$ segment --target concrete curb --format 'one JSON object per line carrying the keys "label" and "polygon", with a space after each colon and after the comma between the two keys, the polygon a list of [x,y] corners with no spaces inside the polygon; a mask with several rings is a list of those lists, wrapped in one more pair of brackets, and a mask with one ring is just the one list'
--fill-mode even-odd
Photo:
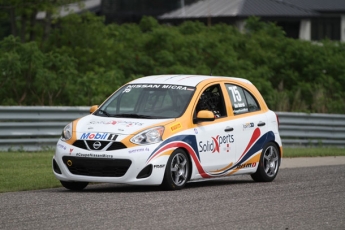
{"label": "concrete curb", "polygon": [[282,158],[281,164],[280,168],[289,168],[308,167],[318,166],[335,165],[345,165],[345,156],[334,156],[330,157],[309,157],[289,158]]}

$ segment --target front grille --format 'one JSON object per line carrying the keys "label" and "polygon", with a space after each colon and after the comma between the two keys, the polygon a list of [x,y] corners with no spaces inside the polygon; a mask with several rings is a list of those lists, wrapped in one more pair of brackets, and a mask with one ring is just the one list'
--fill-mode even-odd
{"label": "front grille", "polygon": [[[88,140],[76,140],[73,144],[73,146],[83,149],[88,150],[104,150],[104,149],[107,145],[108,147],[106,150],[107,151],[117,150],[127,148],[122,142],[102,141]],[[101,145],[102,146],[97,149],[95,149],[93,145],[94,145],[95,142],[100,142]],[[108,146],[108,144],[111,142],[112,143]]]}
{"label": "front grille", "polygon": [[120,177],[125,175],[131,164],[131,161],[126,159],[104,159],[88,158],[78,157],[64,156],[63,161],[71,173],[76,175],[80,175],[100,177]]}
{"label": "front grille", "polygon": [[83,140],[78,140],[74,142],[73,145],[73,146],[83,149],[87,149],[86,144]]}
{"label": "front grille", "polygon": [[[86,140],[87,145],[89,146],[90,150],[101,150],[110,142],[108,141],[92,141],[88,140],[87,142]],[[97,143],[95,142],[100,142],[97,144],[100,144],[100,147],[98,148],[94,148],[94,143]]]}
{"label": "front grille", "polygon": [[122,142],[113,142],[112,145],[110,145],[106,151],[117,150],[127,148]]}

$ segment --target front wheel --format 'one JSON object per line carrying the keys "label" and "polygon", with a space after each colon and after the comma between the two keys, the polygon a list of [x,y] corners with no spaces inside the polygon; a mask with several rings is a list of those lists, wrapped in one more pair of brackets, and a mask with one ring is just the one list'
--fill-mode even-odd
{"label": "front wheel", "polygon": [[163,181],[162,186],[165,188],[169,190],[175,190],[182,189],[188,181],[188,177],[190,172],[190,164],[189,159],[185,151],[181,149],[176,149],[171,155],[169,159],[166,167]]}
{"label": "front wheel", "polygon": [[257,182],[270,182],[274,180],[278,172],[280,163],[280,155],[276,145],[273,143],[270,143],[266,144],[262,151],[259,164],[256,173],[252,174],[251,175],[252,179]]}
{"label": "front wheel", "polygon": [[60,181],[60,182],[63,186],[64,187],[67,189],[76,191],[80,191],[84,189],[88,184],[88,182],[74,182]]}

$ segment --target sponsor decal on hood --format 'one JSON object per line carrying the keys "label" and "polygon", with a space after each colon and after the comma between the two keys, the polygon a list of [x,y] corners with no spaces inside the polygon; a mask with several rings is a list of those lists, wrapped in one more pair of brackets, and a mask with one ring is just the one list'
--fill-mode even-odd
{"label": "sponsor decal on hood", "polygon": [[96,135],[97,133],[102,134],[108,133],[115,134],[120,134],[124,135],[137,134],[138,132],[154,126],[165,125],[176,120],[174,119],[142,119],[124,118],[104,117],[100,117],[92,115],[88,115],[78,120],[76,131],[80,134],[76,136],[79,138],[82,133],[92,133]]}

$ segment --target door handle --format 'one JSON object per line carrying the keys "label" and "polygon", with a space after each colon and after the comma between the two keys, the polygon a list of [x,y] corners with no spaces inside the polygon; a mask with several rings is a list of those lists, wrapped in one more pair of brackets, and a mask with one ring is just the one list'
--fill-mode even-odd
{"label": "door handle", "polygon": [[231,127],[225,127],[227,128],[223,131],[228,132],[233,131],[233,128]]}
{"label": "door handle", "polygon": [[259,126],[264,126],[265,124],[266,123],[261,121],[256,125]]}

